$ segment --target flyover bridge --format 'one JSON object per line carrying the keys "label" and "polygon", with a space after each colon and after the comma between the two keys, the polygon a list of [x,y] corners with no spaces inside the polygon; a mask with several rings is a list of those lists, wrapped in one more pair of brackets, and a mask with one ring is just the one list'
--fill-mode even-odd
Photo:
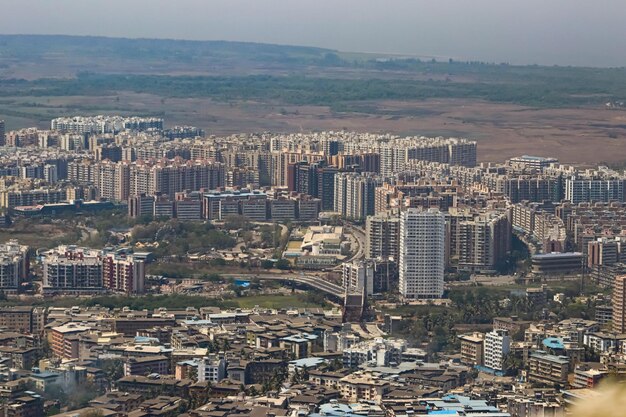
{"label": "flyover bridge", "polygon": [[292,281],[298,284],[303,285],[322,291],[329,295],[343,299],[345,292],[344,288],[336,284],[326,281],[319,277],[309,275],[293,274],[228,274],[228,276],[237,279],[254,279],[265,280],[288,281]]}

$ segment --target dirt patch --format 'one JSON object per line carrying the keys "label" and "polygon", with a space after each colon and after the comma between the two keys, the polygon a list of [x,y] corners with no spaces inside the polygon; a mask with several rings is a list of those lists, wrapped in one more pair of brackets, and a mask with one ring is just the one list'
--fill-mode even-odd
{"label": "dirt patch", "polygon": [[0,102],[0,119],[7,118],[7,130],[28,126],[48,127],[50,119],[59,115],[82,114],[125,114],[156,115],[164,117],[167,125],[194,125],[205,129],[208,134],[225,135],[243,132],[305,132],[327,130],[347,130],[377,132],[389,132],[402,135],[421,135],[462,136],[477,140],[479,144],[479,160],[498,162],[510,157],[525,154],[557,157],[561,162],[578,164],[621,163],[626,162],[626,111],[599,108],[536,109],[508,104],[496,104],[482,101],[454,99],[415,101],[379,101],[348,104],[345,111],[333,112],[326,106],[287,106],[269,103],[251,102],[215,102],[210,99],[163,98],[155,95],[123,92],[113,96],[99,97],[29,97],[9,98],[4,104]]}

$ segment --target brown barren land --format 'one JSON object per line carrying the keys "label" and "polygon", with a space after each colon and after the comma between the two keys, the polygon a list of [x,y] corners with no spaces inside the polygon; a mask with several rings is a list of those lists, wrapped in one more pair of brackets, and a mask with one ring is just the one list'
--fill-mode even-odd
{"label": "brown barren land", "polygon": [[63,115],[86,114],[127,114],[156,115],[164,117],[167,125],[192,125],[204,128],[209,135],[262,132],[305,132],[327,130],[347,130],[375,132],[388,132],[403,135],[452,136],[467,137],[479,141],[479,160],[494,162],[522,154],[557,157],[561,162],[591,165],[601,163],[621,164],[626,162],[626,110],[612,110],[601,107],[589,108],[537,109],[509,104],[502,104],[466,99],[448,99],[417,101],[374,101],[349,104],[347,112],[334,112],[323,106],[299,106],[254,102],[221,102],[200,98],[163,98],[155,95],[122,92],[114,96],[92,97],[23,97],[7,98],[0,102],[0,115],[6,112],[7,129],[31,126],[47,127],[51,118]]}

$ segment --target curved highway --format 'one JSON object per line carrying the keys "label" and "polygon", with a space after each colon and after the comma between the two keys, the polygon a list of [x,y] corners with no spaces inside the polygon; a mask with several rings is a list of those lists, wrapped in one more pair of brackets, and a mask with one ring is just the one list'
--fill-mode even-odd
{"label": "curved highway", "polygon": [[301,274],[292,273],[288,274],[224,274],[228,277],[248,279],[273,280],[282,281],[293,281],[300,284],[305,285],[324,292],[335,297],[343,298],[344,294],[344,289],[340,286],[324,280],[320,277]]}

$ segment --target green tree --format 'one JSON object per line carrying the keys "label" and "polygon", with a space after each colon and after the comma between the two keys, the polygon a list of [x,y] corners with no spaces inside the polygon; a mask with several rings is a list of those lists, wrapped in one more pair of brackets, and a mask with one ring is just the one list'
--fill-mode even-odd
{"label": "green tree", "polygon": [[283,258],[282,258],[277,261],[276,260],[275,267],[278,269],[282,270],[286,270],[291,269],[291,264],[287,259]]}
{"label": "green tree", "polygon": [[505,355],[503,362],[503,368],[507,376],[516,376],[523,367],[523,362],[521,358],[512,353],[509,353]]}
{"label": "green tree", "polygon": [[224,227],[228,230],[248,230],[252,227],[249,221],[245,216],[237,215],[229,215],[224,218]]}

